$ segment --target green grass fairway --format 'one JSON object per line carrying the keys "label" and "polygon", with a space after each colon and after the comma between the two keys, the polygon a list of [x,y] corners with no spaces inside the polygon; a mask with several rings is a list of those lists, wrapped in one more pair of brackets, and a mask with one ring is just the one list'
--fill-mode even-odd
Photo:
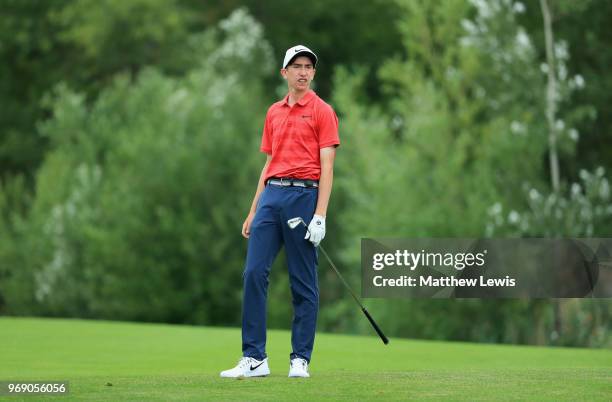
{"label": "green grass fairway", "polygon": [[[376,336],[366,337],[318,334],[309,379],[287,379],[290,334],[285,331],[269,331],[268,348],[271,376],[264,378],[237,380],[219,378],[219,371],[233,366],[240,356],[240,329],[233,329],[57,319],[0,318],[0,380],[68,380],[71,384],[69,397],[45,397],[49,400],[102,400],[106,401],[137,400],[147,401],[224,400],[252,401],[256,400],[325,401],[404,400],[524,400],[577,401],[612,400],[612,350],[600,350],[489,345],[392,339],[385,347]],[[23,397],[28,401],[46,399],[38,397]],[[15,402],[21,398],[1,397]]]}

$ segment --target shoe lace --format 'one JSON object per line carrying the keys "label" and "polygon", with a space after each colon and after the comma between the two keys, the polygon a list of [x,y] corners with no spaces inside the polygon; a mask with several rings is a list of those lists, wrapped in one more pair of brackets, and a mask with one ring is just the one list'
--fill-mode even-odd
{"label": "shoe lace", "polygon": [[301,364],[302,368],[305,370],[309,369],[308,368],[308,362],[304,359],[300,358],[296,358],[291,360],[291,366],[293,367],[294,365]]}
{"label": "shoe lace", "polygon": [[255,360],[250,357],[241,357],[238,363],[239,368],[240,367],[243,367],[250,366],[253,360]]}

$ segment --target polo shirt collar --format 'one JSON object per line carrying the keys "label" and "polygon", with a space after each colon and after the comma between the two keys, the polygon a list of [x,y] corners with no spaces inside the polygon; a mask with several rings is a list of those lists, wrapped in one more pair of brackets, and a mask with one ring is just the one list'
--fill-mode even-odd
{"label": "polo shirt collar", "polygon": [[[305,106],[316,94],[311,88],[297,103],[301,106]],[[289,97],[289,94],[287,94],[284,99],[284,104],[288,106],[289,105],[288,101]]]}

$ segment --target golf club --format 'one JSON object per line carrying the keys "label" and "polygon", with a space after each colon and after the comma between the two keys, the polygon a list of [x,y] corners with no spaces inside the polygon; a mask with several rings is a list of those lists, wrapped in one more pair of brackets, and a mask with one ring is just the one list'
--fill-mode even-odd
{"label": "golf club", "polygon": [[[388,338],[386,337],[373,319],[367,310],[342,276],[329,256],[322,246],[320,244],[318,247],[324,255],[333,269],[336,274],[340,279],[344,285],[348,290],[367,318],[372,326],[380,337],[384,344],[388,344],[389,342]],[[295,217],[287,221],[288,226],[293,230],[299,225],[302,224],[308,232],[308,227],[304,221],[301,217]]]}

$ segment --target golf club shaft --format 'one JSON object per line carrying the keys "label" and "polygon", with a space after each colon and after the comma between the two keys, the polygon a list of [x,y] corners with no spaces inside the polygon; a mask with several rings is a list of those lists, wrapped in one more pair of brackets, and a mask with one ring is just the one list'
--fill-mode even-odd
{"label": "golf club shaft", "polygon": [[[367,310],[363,305],[359,299],[355,294],[341,274],[323,247],[319,243],[318,247],[326,258],[333,270],[349,292],[353,298],[360,307],[362,311],[383,342],[384,344],[388,344],[389,342],[388,338],[384,334]],[[307,231],[309,231],[307,226],[303,220],[300,222],[305,226]]]}
{"label": "golf club shaft", "polygon": [[358,297],[357,297],[348,284],[342,276],[329,256],[320,243],[318,247],[324,255],[334,271],[355,300],[362,310],[365,309]]}

